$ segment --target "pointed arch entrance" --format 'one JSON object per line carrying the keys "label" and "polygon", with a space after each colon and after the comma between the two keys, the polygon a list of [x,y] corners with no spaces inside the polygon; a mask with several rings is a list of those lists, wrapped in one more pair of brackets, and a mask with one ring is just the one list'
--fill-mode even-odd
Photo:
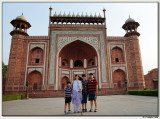
{"label": "pointed arch entrance", "polygon": [[[72,81],[74,80],[74,76],[75,74],[79,74],[81,76],[84,72],[87,76],[87,78],[89,77],[89,73],[93,73],[95,78],[99,83],[99,80],[98,75],[99,77],[98,70],[98,56],[96,50],[90,45],[89,44],[79,40],[77,40],[70,43],[63,47],[59,53],[58,59],[59,63],[57,64],[59,64],[58,68],[60,72],[58,77],[59,81],[59,90],[61,86],[61,82],[60,82],[62,75],[67,75],[69,76],[69,80]],[[66,60],[68,61],[68,65],[63,65],[63,61]],[[91,60],[92,58],[92,63],[90,62]]]}
{"label": "pointed arch entrance", "polygon": [[63,76],[65,77],[62,77],[61,82],[61,88],[63,91],[67,83],[68,80],[69,82],[69,78],[67,76]]}
{"label": "pointed arch entrance", "polygon": [[36,71],[31,71],[33,72],[29,73],[28,77],[29,85],[29,90],[41,90],[42,82],[42,76],[40,72],[35,70]]}
{"label": "pointed arch entrance", "polygon": [[125,83],[126,75],[124,71],[120,69],[118,69],[114,71],[113,74],[113,79],[114,87],[117,88],[121,88],[125,86]]}

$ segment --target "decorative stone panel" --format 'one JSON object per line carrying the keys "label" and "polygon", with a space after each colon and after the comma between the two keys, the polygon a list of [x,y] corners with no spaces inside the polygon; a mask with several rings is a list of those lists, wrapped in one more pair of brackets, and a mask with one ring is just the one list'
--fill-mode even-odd
{"label": "decorative stone panel", "polygon": [[28,68],[28,74],[33,71],[35,71],[35,70],[40,72],[42,75],[42,68]]}

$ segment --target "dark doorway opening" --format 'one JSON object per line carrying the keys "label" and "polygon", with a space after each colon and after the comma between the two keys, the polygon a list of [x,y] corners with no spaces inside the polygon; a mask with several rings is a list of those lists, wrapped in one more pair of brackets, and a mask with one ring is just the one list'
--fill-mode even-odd
{"label": "dark doorway opening", "polygon": [[115,58],[115,61],[118,62],[119,62],[119,58]]}
{"label": "dark doorway opening", "polygon": [[82,61],[80,60],[76,60],[74,64],[74,67],[82,67],[83,65]]}
{"label": "dark doorway opening", "polygon": [[39,59],[36,59],[36,63],[39,63]]}

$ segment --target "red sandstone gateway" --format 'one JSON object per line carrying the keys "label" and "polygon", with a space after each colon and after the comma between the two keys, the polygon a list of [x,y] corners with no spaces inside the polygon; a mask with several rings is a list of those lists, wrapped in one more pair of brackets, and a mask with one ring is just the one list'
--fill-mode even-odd
{"label": "red sandstone gateway", "polygon": [[140,24],[133,19],[128,18],[122,28],[127,32],[123,37],[119,37],[107,36],[106,30],[106,26],[105,9],[103,10],[104,16],[98,15],[91,15],[85,14],[79,15],[79,12],[77,15],[65,14],[52,14],[52,8],[48,8],[50,9],[49,23],[49,27],[48,36],[29,36],[27,31],[31,26],[27,19],[22,15],[17,17],[10,22],[13,26],[13,31],[11,31],[12,39],[9,61],[8,70],[8,75],[5,88],[5,94],[12,94],[25,93],[26,89],[26,82],[29,81],[28,92],[31,97],[42,97],[59,96],[63,96],[63,90],[65,86],[67,81],[73,81],[75,74],[81,75],[82,74],[86,74],[86,78],[89,78],[89,73],[93,73],[98,83],[99,90],[99,94],[125,94],[126,89],[144,89],[144,80],[139,43],[139,33],[137,32],[137,28]]}

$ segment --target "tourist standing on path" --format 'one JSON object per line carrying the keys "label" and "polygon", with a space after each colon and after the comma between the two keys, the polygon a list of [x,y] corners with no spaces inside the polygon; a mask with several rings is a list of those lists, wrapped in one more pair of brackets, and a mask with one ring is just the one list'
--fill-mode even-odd
{"label": "tourist standing on path", "polygon": [[66,109],[68,103],[68,113],[72,113],[70,109],[70,105],[72,93],[71,83],[69,80],[67,83],[67,86],[65,87],[64,96],[65,101],[64,112],[66,115]]}
{"label": "tourist standing on path", "polygon": [[98,84],[95,78],[94,78],[92,73],[90,73],[89,76],[90,76],[88,80],[88,90],[90,105],[91,107],[89,111],[90,112],[94,111],[93,110],[93,101],[95,105],[95,109],[94,112],[97,112],[97,100],[96,102],[97,98],[96,93],[98,93]]}
{"label": "tourist standing on path", "polygon": [[82,74],[82,80],[83,78],[82,83],[82,88],[83,86],[82,93],[82,112],[87,112],[87,102],[88,88],[88,81],[86,79],[86,75],[84,74]]}
{"label": "tourist standing on path", "polygon": [[82,84],[80,80],[79,81],[79,76],[77,75],[75,75],[75,79],[72,83],[73,94],[72,97],[72,102],[74,106],[74,113],[78,112],[79,114],[80,112],[80,107],[82,99]]}

